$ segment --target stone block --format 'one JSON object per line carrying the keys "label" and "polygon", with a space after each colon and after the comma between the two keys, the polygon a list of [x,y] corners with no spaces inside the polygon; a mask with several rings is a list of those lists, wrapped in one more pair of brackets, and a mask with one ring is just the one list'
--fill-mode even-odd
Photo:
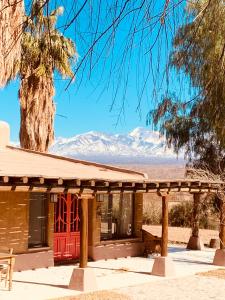
{"label": "stone block", "polygon": [[86,267],[88,268],[75,268],[73,271],[70,281],[69,285],[69,289],[71,289],[81,291],[93,291],[97,289],[96,277],[94,272],[93,269]]}
{"label": "stone block", "polygon": [[175,276],[175,269],[174,264],[171,258],[169,257],[164,257],[160,256],[162,257],[157,257],[154,262],[151,274],[154,275],[158,276],[162,276],[166,277]]}
{"label": "stone block", "polygon": [[225,249],[217,249],[215,253],[215,254],[213,262],[214,265],[221,266],[225,267]]}

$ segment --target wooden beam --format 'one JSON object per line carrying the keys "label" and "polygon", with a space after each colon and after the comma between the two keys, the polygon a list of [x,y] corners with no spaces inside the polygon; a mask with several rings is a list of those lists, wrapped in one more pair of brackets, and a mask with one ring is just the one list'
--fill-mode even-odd
{"label": "wooden beam", "polygon": [[135,183],[133,182],[123,182],[123,187],[126,188],[130,188],[135,187]]}
{"label": "wooden beam", "polygon": [[80,199],[81,203],[81,222],[80,241],[80,268],[85,268],[87,267],[88,257],[88,199],[87,197],[83,197]]}
{"label": "wooden beam", "polygon": [[[135,191],[131,189],[123,189],[121,192],[124,194],[130,194],[135,193]],[[144,193],[143,189],[141,192]]]}
{"label": "wooden beam", "polygon": [[171,188],[169,189],[170,193],[173,192],[179,192],[179,188]]}
{"label": "wooden beam", "polygon": [[162,234],[161,251],[161,256],[166,257],[168,254],[168,196],[162,196]]}
{"label": "wooden beam", "polygon": [[4,183],[8,183],[9,181],[9,177],[7,176],[3,176],[3,181]]}
{"label": "wooden beam", "polygon": [[81,186],[81,180],[77,179],[75,181],[75,185],[77,186]]}
{"label": "wooden beam", "polygon": [[135,187],[138,189],[146,189],[147,185],[146,183],[139,183],[141,182],[137,183],[136,182]]}
{"label": "wooden beam", "polygon": [[63,187],[53,187],[50,189],[50,193],[63,193],[65,190],[65,188]]}
{"label": "wooden beam", "polygon": [[67,192],[73,194],[80,194],[81,190],[80,188],[68,188]]}
{"label": "wooden beam", "polygon": [[[142,189],[134,191],[136,193],[145,193],[146,191]],[[131,192],[132,192],[132,191],[131,190]]]}
{"label": "wooden beam", "polygon": [[190,187],[189,192],[194,194],[199,193],[201,193],[201,189],[197,188],[191,188]]}
{"label": "wooden beam", "polygon": [[12,186],[0,186],[0,191],[11,191],[12,190]]}
{"label": "wooden beam", "polygon": [[82,190],[81,188],[81,193],[83,197],[83,194],[87,194],[91,196],[92,194],[93,196],[94,190],[93,189],[83,188]]}
{"label": "wooden beam", "polygon": [[117,189],[112,189],[114,190],[110,190],[109,193],[112,194],[119,194],[123,192],[119,189],[115,190]]}
{"label": "wooden beam", "polygon": [[49,190],[47,189],[49,188],[41,186],[39,187],[33,186],[29,189],[33,192],[38,192],[45,193]]}
{"label": "wooden beam", "polygon": [[169,188],[159,188],[159,193],[162,194],[167,194],[169,192]]}
{"label": "wooden beam", "polygon": [[200,189],[200,192],[203,193],[208,193],[209,191],[210,190],[206,188],[204,189]]}
{"label": "wooden beam", "polygon": [[58,185],[62,185],[63,184],[63,180],[64,179],[60,178],[58,180]]}
{"label": "wooden beam", "polygon": [[39,178],[40,184],[44,184],[45,180],[43,177],[41,177]]}
{"label": "wooden beam", "polygon": [[163,190],[165,189],[161,189],[159,190],[158,188],[157,193],[158,195],[162,197],[165,196],[166,198],[169,194],[169,193],[168,189]]}
{"label": "wooden beam", "polygon": [[123,183],[121,182],[110,182],[110,186],[113,187],[117,187],[121,188],[123,185]]}
{"label": "wooden beam", "polygon": [[181,187],[180,190],[182,192],[189,192],[191,190],[189,188]]}
{"label": "wooden beam", "polygon": [[29,178],[25,176],[23,177],[22,178],[22,182],[25,184],[27,184],[29,179],[27,179]]}
{"label": "wooden beam", "polygon": [[15,191],[18,192],[28,192],[30,190],[30,186],[19,186],[19,185],[15,187]]}
{"label": "wooden beam", "polygon": [[158,190],[156,189],[147,189],[147,193],[157,193]]}

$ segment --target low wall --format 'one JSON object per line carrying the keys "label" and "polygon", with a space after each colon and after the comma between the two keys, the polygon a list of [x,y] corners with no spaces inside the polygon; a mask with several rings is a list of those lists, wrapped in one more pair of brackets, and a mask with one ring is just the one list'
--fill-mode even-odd
{"label": "low wall", "polygon": [[134,256],[143,256],[144,252],[144,243],[141,241],[138,241],[134,242],[122,242],[102,244],[97,246],[89,246],[88,250],[89,252],[89,257],[95,261],[97,260],[106,259],[114,259],[123,257]]}
{"label": "low wall", "polygon": [[52,250],[48,250],[46,251],[35,252],[20,254],[16,255],[14,270],[15,271],[19,271],[30,270],[38,268],[46,268],[54,266],[53,252]]}
{"label": "low wall", "polygon": [[142,235],[145,247],[144,253],[147,257],[148,254],[156,253],[160,253],[161,247],[161,238],[157,236],[153,235],[149,232],[145,230],[142,230]]}

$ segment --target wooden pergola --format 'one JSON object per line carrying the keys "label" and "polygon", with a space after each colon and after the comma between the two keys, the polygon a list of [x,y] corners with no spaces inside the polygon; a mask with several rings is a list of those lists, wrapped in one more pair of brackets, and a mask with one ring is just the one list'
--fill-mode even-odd
{"label": "wooden pergola", "polygon": [[216,192],[224,183],[221,181],[211,181],[187,179],[163,180],[122,180],[88,179],[77,178],[41,177],[36,177],[27,175],[25,176],[18,176],[9,175],[0,177],[0,191],[27,191],[31,192],[68,193],[85,194],[92,195],[100,193],[173,193],[180,192],[201,193]]}
{"label": "wooden pergola", "polygon": [[[59,193],[66,193],[77,194],[81,200],[81,228],[80,259],[80,267],[83,268],[87,267],[88,255],[88,199],[92,198],[97,194],[104,193],[108,194],[115,193],[156,193],[162,197],[162,235],[161,256],[166,257],[168,254],[167,243],[168,245],[168,198],[171,193],[184,192],[194,193],[194,199],[198,199],[200,194],[209,193],[216,193],[217,191],[224,183],[219,181],[215,182],[202,180],[191,180],[187,179],[179,180],[163,180],[121,181],[104,180],[96,179],[68,178],[53,178],[25,176],[20,177],[11,175],[0,177],[0,191],[31,192],[43,192],[52,194]],[[225,231],[225,225],[221,226],[221,231]]]}

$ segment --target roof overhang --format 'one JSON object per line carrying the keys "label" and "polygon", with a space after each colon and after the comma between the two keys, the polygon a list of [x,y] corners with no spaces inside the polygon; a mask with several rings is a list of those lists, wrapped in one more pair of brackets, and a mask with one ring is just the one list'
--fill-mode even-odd
{"label": "roof overhang", "polygon": [[175,193],[179,192],[202,193],[217,192],[225,184],[221,181],[208,181],[187,179],[181,180],[148,180],[136,181],[120,180],[120,181],[97,179],[90,178],[90,180],[78,178],[63,178],[31,177],[25,176],[21,177],[13,176],[4,176],[0,178],[0,191],[48,192],[49,193],[73,193],[80,194],[84,193],[87,194],[110,193]]}

